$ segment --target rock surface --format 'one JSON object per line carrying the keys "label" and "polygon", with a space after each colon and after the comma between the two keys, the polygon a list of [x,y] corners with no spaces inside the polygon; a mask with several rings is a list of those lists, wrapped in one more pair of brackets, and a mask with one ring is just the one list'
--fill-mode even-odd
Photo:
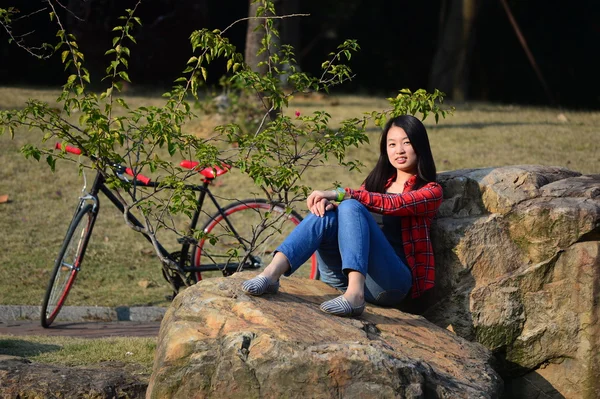
{"label": "rock surface", "polygon": [[147,378],[136,377],[122,364],[111,362],[102,363],[93,368],[89,367],[80,367],[76,368],[34,363],[26,359],[12,356],[0,356],[0,398],[34,399],[63,398],[108,399],[123,398],[131,399],[144,397],[147,387]]}
{"label": "rock surface", "polygon": [[496,398],[502,393],[502,381],[491,366],[490,352],[479,344],[469,342],[444,329],[437,327],[422,317],[368,305],[364,314],[356,319],[345,319],[322,313],[318,307],[321,302],[336,296],[340,293],[320,281],[292,278],[283,278],[279,294],[256,297],[246,296],[240,289],[242,281],[252,276],[248,271],[230,277],[204,280],[177,296],[163,319],[153,370],[146,398],[275,398],[288,397],[311,398],[418,398],[429,397],[452,398]]}
{"label": "rock surface", "polygon": [[[502,373],[512,398],[549,397],[600,398],[600,175],[585,176],[562,168],[534,166],[514,166],[499,168],[464,170],[443,173],[438,177],[444,189],[445,198],[432,231],[438,275],[435,292],[424,315],[439,326],[452,328],[459,336],[482,343],[504,362]],[[534,395],[535,386],[540,387]]]}

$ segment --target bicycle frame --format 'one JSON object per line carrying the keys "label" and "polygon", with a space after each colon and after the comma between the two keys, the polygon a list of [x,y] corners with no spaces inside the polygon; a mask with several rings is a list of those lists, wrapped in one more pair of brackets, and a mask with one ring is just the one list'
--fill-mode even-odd
{"label": "bicycle frame", "polygon": [[[173,288],[173,299],[183,286],[189,286],[202,279],[202,272],[219,270],[226,276],[242,270],[261,268],[264,256],[273,252],[272,241],[268,240],[276,232],[280,233],[291,226],[299,224],[302,218],[298,213],[264,198],[256,198],[243,201],[237,200],[222,207],[209,188],[212,181],[229,170],[227,165],[201,168],[198,162],[183,160],[180,166],[203,175],[203,185],[185,184],[184,188],[199,193],[189,227],[177,241],[181,246],[181,251],[169,252],[152,233],[147,232],[144,225],[121,200],[118,189],[107,186],[107,173],[115,172],[116,177],[127,183],[132,183],[125,175],[133,176],[133,189],[144,187],[169,190],[174,188],[148,178],[123,165],[112,163],[104,170],[98,170],[88,192],[84,174],[84,185],[78,206],[70,224],[55,262],[42,304],[41,325],[46,328],[50,326],[62,308],[80,269],[93,229],[101,208],[100,191],[124,215],[128,223],[144,236],[159,254],[163,276]],[[216,213],[211,212],[205,224],[199,241],[193,238],[207,195],[216,209]],[[265,216],[255,230],[254,224],[244,223],[255,216],[245,210],[256,210],[261,217]],[[83,153],[80,149],[57,143],[56,148],[77,155]],[[272,232],[259,244],[260,248],[255,252],[258,234],[272,228]],[[311,257],[311,278],[318,278],[316,258],[314,253]],[[207,238],[216,250],[204,249]],[[231,237],[218,245],[213,241],[225,236]],[[272,211],[279,216],[267,222]],[[284,226],[274,224],[282,218]],[[244,249],[239,258],[237,251]],[[222,263],[216,263],[220,259],[227,259]],[[264,216],[261,210],[269,213]],[[89,156],[93,160],[97,159],[93,156]]]}
{"label": "bicycle frame", "polygon": [[[209,186],[214,179],[228,171],[229,167],[225,164],[213,167],[201,168],[198,162],[185,160],[180,163],[181,167],[197,172],[203,176],[203,185],[186,184],[184,187],[193,191],[199,191],[197,205],[192,216],[191,222],[185,236],[176,240],[182,245],[181,251],[169,253],[156,239],[144,232],[144,225],[131,212],[127,211],[126,216],[128,222],[139,228],[144,237],[159,250],[165,279],[171,284],[176,293],[181,284],[188,285],[192,281],[201,279],[202,272],[219,270],[226,276],[244,268],[253,269],[261,266],[261,260],[249,252],[249,247],[255,244],[246,241],[234,226],[228,215],[232,204],[221,207],[216,197],[211,193]],[[207,194],[218,212],[210,216],[211,220],[224,221],[229,235],[233,236],[245,252],[241,261],[237,262],[218,263],[209,255],[203,252],[205,237],[199,243],[190,238],[196,229]],[[121,213],[125,213],[125,208],[113,190],[106,186],[105,174],[98,170],[90,191],[86,193],[84,188],[80,203],[74,216],[78,213],[89,200],[93,201],[91,232],[100,208],[99,192],[103,193]],[[142,187],[159,187],[169,189],[158,182],[154,182],[149,178],[137,173],[132,169],[119,164],[108,165],[119,179],[129,182],[125,174],[133,177],[133,184]],[[77,155],[82,155],[82,151],[78,148],[67,145],[56,143],[55,148]],[[277,204],[272,204],[259,198],[249,202],[249,208],[253,208],[258,202],[277,208]],[[316,268],[316,261],[313,255],[311,276],[318,278],[318,274],[314,272]],[[210,263],[202,264],[202,254],[208,255]],[[193,244],[202,252],[191,253],[190,249]],[[211,232],[214,225],[207,225],[207,233]],[[188,259],[189,255],[197,256],[201,260],[193,259]],[[295,218],[297,224],[302,218],[298,214]],[[90,160],[95,160],[95,156],[89,155]],[[238,202],[245,204],[242,200]]]}
{"label": "bicycle frame", "polygon": [[[198,197],[196,210],[194,212],[189,226],[188,235],[192,234],[196,227],[207,195],[233,234],[238,240],[242,246],[246,249],[245,243],[232,224],[216,198],[211,192],[209,188],[212,179],[204,179],[203,185],[186,185],[186,188],[200,192]],[[196,267],[186,266],[188,254],[192,243],[188,240],[185,238],[178,240],[182,245],[181,250],[181,255],[177,263],[168,251],[157,241],[157,246],[162,256],[169,259],[178,264],[180,272],[188,273],[224,270],[232,272],[236,270],[238,266],[227,264],[207,264]],[[98,172],[87,196],[82,197],[79,207],[87,200],[93,200],[96,214],[100,211],[100,200],[97,193],[102,192],[108,199],[121,213],[125,212],[125,208],[114,193],[105,184],[105,179],[103,174]],[[131,213],[127,212],[127,220],[137,227],[144,228],[143,224]],[[150,181],[148,182],[135,182],[141,187],[158,187],[159,183]],[[142,232],[142,234],[148,241],[152,243],[151,239],[146,233]]]}
{"label": "bicycle frame", "polygon": [[[209,187],[213,179],[205,178],[203,185],[186,185],[185,187],[194,191],[199,191],[197,206],[192,217],[187,234],[190,237],[196,228],[207,195],[229,228],[231,232],[245,250],[248,249],[243,239],[229,219],[224,208],[220,206],[219,202],[209,189]],[[200,265],[196,267],[186,266],[187,258],[191,244],[189,239],[184,238],[177,240],[182,244],[181,255],[179,261],[179,268],[186,273],[211,271],[234,272],[238,269],[238,265],[228,263],[224,264],[211,263],[211,264]],[[158,184],[150,182],[150,184],[156,185]]]}

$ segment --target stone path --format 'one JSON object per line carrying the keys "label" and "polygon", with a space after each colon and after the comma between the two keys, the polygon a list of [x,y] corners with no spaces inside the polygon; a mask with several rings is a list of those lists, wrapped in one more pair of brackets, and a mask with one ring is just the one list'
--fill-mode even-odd
{"label": "stone path", "polygon": [[27,335],[50,336],[65,336],[87,338],[114,337],[134,336],[137,337],[157,337],[161,323],[156,321],[148,322],[126,321],[90,322],[54,322],[50,328],[42,328],[39,321],[25,320],[23,321],[0,321],[0,335],[13,335],[18,336]]}
{"label": "stone path", "polygon": [[68,336],[90,338],[121,336],[156,337],[159,331],[160,322],[167,308],[149,306],[127,307],[123,306],[114,308],[104,307],[67,306],[63,308],[50,328],[42,328],[39,320],[40,306],[10,305],[0,305],[0,335],[9,335]]}

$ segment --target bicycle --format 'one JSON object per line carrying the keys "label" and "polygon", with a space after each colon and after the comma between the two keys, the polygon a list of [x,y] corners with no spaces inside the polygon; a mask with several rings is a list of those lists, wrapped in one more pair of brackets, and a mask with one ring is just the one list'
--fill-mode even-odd
{"label": "bicycle", "polygon": [[[219,166],[200,168],[198,162],[186,160],[180,162],[182,168],[197,171],[203,178],[202,185],[188,184],[186,188],[199,192],[197,202],[189,227],[188,235],[178,240],[182,250],[169,253],[158,241],[156,246],[161,253],[163,277],[172,285],[174,297],[183,286],[188,286],[201,280],[203,272],[220,270],[225,277],[240,270],[258,269],[265,266],[263,260],[272,253],[282,240],[303,219],[296,211],[286,212],[284,205],[271,203],[265,199],[254,199],[235,201],[222,208],[209,187],[216,178],[228,172],[228,168]],[[126,210],[111,188],[106,186],[106,177],[98,170],[90,190],[86,192],[86,185],[64,239],[48,283],[41,311],[41,326],[49,328],[62,308],[80,270],[100,207],[99,195],[101,191],[122,214]],[[197,243],[187,238],[196,228],[207,195],[218,210],[202,226],[203,235]],[[125,174],[134,178],[136,184],[142,187],[159,187],[158,183],[119,164],[110,165],[118,178],[129,181]],[[256,246],[256,225],[247,222],[260,217],[259,224],[262,232],[267,231],[265,239]],[[319,279],[315,253],[310,260],[310,279]],[[128,221],[138,227],[144,226],[133,214],[127,212]],[[81,149],[67,145],[64,151],[81,156]],[[55,149],[62,149],[61,143],[57,143]],[[153,242],[148,235],[142,232],[148,241]],[[231,250],[240,247],[243,251]],[[250,253],[249,248],[254,248]]]}

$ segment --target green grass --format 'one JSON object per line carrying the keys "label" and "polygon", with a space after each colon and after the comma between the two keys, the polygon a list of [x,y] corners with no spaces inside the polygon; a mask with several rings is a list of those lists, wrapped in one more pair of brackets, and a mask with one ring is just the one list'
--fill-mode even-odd
{"label": "green grass", "polygon": [[90,367],[106,362],[117,363],[123,368],[139,375],[146,379],[150,375],[156,346],[156,338],[126,337],[90,339],[54,336],[43,337],[35,336],[20,337],[0,335],[0,354],[23,357],[37,363],[52,364],[73,367],[83,366]]}
{"label": "green grass", "polygon": [[[600,112],[562,111],[567,118],[566,122],[559,120],[560,111],[555,109],[481,104],[459,105],[455,114],[435,125],[433,120],[425,120],[439,171],[459,169],[522,164],[535,164],[561,166],[584,173],[600,173]],[[0,195],[8,194],[11,202],[0,205],[0,304],[40,305],[53,263],[76,205],[83,181],[77,173],[75,165],[65,162],[59,163],[56,173],[52,173],[45,163],[25,159],[18,151],[27,142],[39,142],[40,132],[20,130],[12,140],[8,135],[0,136]],[[124,225],[122,216],[104,199],[82,270],[67,301],[67,305],[129,306],[140,305],[169,305],[164,296],[171,292],[161,275],[160,264],[147,241]],[[370,144],[348,151],[348,157],[360,159],[366,165],[363,172],[351,172],[339,166],[330,166],[308,170],[304,182],[315,188],[330,188],[335,180],[355,188],[378,158],[379,129],[370,129]],[[345,118],[359,116],[365,111],[385,109],[386,100],[353,96],[294,99],[288,112],[300,111],[303,115],[322,108],[331,113],[333,125]],[[223,183],[214,189],[223,198],[247,198],[257,191],[247,177],[233,171],[219,180]],[[60,92],[45,90],[0,88],[0,109],[20,107],[28,97],[36,97],[51,102]],[[214,121],[207,116],[185,127],[191,132],[204,135]],[[132,97],[127,100],[133,106],[162,103],[159,97]],[[173,238],[164,237],[168,249],[175,250]],[[298,212],[305,214],[305,209],[299,205]],[[92,173],[87,173],[88,180],[92,179]]]}

